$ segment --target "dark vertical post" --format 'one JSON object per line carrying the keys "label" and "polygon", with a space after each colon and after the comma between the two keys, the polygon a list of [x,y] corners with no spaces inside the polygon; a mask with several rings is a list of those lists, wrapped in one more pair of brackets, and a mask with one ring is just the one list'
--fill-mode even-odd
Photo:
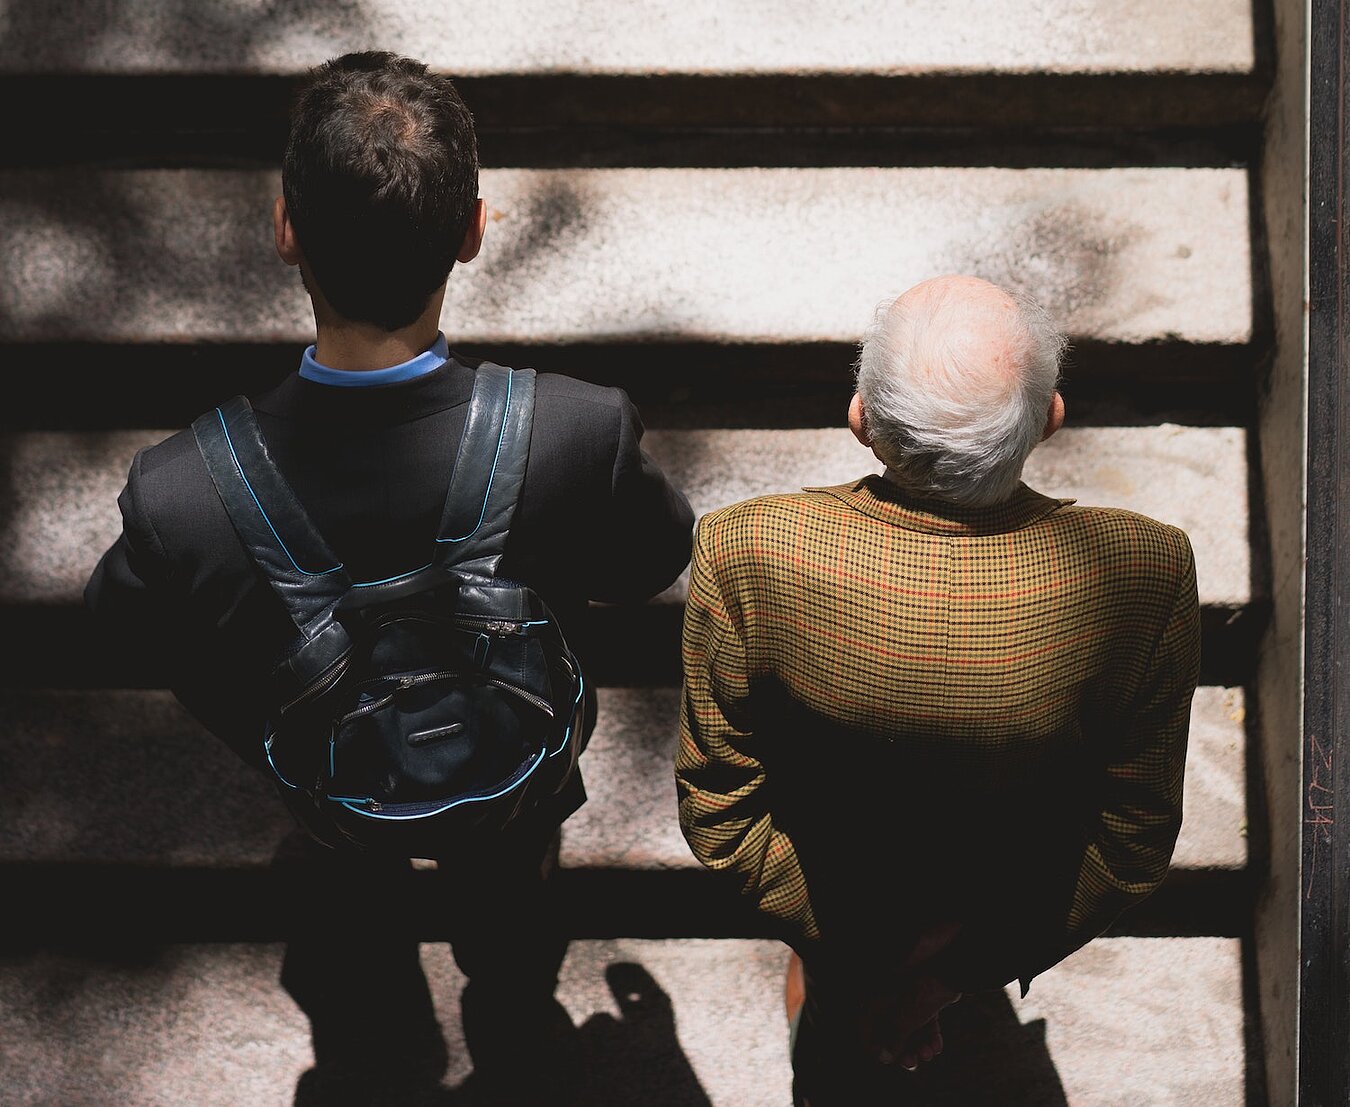
{"label": "dark vertical post", "polygon": [[1309,30],[1309,287],[1305,653],[1299,1063],[1299,1107],[1346,1107],[1350,1102],[1350,1022],[1347,966],[1350,943],[1350,805],[1350,765],[1350,521],[1350,376],[1346,370],[1348,288],[1346,211],[1350,211],[1350,176],[1347,172],[1347,0],[1312,0]]}

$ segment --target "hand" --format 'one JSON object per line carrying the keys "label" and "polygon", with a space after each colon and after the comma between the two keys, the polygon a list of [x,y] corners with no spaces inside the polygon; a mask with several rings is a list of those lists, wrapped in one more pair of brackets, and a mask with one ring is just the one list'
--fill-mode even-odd
{"label": "hand", "polygon": [[920,973],[908,981],[894,994],[874,1000],[863,1012],[860,1029],[865,1048],[883,1064],[898,1062],[910,1070],[940,1054],[944,1046],[937,1015],[944,1009],[959,1000],[962,995],[936,976]]}
{"label": "hand", "polygon": [[862,1039],[869,1051],[883,1064],[898,1062],[911,1071],[940,1054],[944,1045],[938,1015],[941,1010],[959,1000],[962,996],[931,970],[932,961],[955,940],[961,929],[960,923],[937,924],[920,934],[909,954],[898,968],[900,977],[897,989],[871,1003],[863,1012],[860,1029]]}
{"label": "hand", "polygon": [[921,1063],[929,1061],[943,1052],[944,1043],[938,1018],[935,1018],[910,1037],[906,1045],[906,1050],[898,1059],[900,1065],[909,1071],[915,1071]]}

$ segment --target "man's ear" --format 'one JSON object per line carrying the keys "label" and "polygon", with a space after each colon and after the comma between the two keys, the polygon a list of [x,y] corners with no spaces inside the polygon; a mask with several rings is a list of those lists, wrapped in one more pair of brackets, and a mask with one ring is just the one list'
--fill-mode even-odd
{"label": "man's ear", "polygon": [[480,198],[475,201],[475,206],[457,256],[457,262],[466,263],[472,261],[479,253],[485,231],[487,210],[484,200]]}
{"label": "man's ear", "polygon": [[872,438],[867,429],[864,410],[861,397],[856,391],[850,402],[848,410],[848,425],[857,440],[865,447],[872,448]]}
{"label": "man's ear", "polygon": [[1053,435],[1063,424],[1065,417],[1065,407],[1063,398],[1057,390],[1052,397],[1041,441],[1043,441]]}
{"label": "man's ear", "polygon": [[272,213],[275,245],[278,256],[286,265],[293,266],[300,264],[303,256],[287,210],[284,198],[279,196],[275,199]]}

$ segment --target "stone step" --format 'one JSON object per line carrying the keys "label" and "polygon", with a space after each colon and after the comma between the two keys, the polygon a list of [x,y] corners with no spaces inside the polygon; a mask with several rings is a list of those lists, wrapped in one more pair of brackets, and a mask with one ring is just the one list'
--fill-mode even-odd
{"label": "stone step", "polygon": [[[1029,483],[1050,495],[1076,496],[1081,503],[1130,508],[1182,527],[1192,537],[1205,622],[1205,681],[1241,684],[1251,663],[1250,645],[1265,613],[1264,571],[1249,534],[1247,490],[1247,433],[1240,427],[1150,427],[1067,427],[1032,453],[1026,476]],[[113,433],[37,432],[0,435],[9,481],[9,542],[0,549],[0,606],[27,644],[23,657],[14,660],[8,680],[45,686],[120,683],[119,659],[81,654],[84,629],[80,592],[100,553],[115,539],[120,523],[115,501],[136,448],[161,438],[168,431],[126,431]],[[653,430],[643,439],[648,450],[686,491],[697,514],[754,495],[847,481],[880,467],[843,427],[783,430]],[[678,674],[678,623],[685,576],[653,602],[637,609],[595,608],[588,636],[604,683],[671,682]],[[614,648],[612,642],[637,640],[648,649]]]}
{"label": "stone step", "polygon": [[[103,1107],[107,1105],[223,1107],[291,1105],[298,1080],[312,1063],[307,1022],[277,983],[282,946],[232,943],[10,952],[0,958],[0,1038],[5,1044],[6,1102],[16,1107]],[[967,997],[943,1014],[946,1052],[923,1076],[928,1102],[945,1107],[998,1103],[1000,1107],[1245,1107],[1248,1069],[1260,1061],[1246,1052],[1240,942],[1222,938],[1101,938],[1035,980],[1025,999],[1013,989]],[[556,993],[573,1027],[569,1040],[582,1080],[573,1102],[591,1107],[640,1103],[653,1107],[782,1107],[790,1098],[787,1028],[781,1002],[785,948],[767,940],[616,940],[573,942]],[[460,975],[446,946],[427,943],[421,956],[451,1059],[445,1087],[459,1088],[471,1073],[459,1021]]]}
{"label": "stone step", "polygon": [[[1002,168],[874,168],[487,170],[481,184],[492,214],[482,255],[451,276],[443,320],[454,343],[791,344],[857,342],[876,302],[930,275],[959,270],[1023,288],[1038,297],[1076,339],[1142,349],[1177,343],[1229,350],[1236,366],[1249,362],[1253,320],[1247,174],[1236,168],[1003,169]],[[176,343],[305,342],[312,336],[312,315],[298,276],[274,257],[268,212],[279,183],[271,171],[175,170],[64,172],[0,172],[0,343]]]}
{"label": "stone step", "polygon": [[1012,0],[957,24],[941,0],[921,0],[898,6],[855,0],[830,5],[793,3],[727,6],[714,0],[692,0],[677,7],[652,1],[561,6],[545,0],[499,0],[489,17],[469,0],[384,0],[338,11],[313,3],[262,11],[226,5],[186,16],[148,0],[134,0],[111,9],[97,0],[73,0],[61,14],[73,34],[53,35],[50,12],[38,5],[17,5],[7,13],[0,41],[0,72],[32,72],[290,74],[347,50],[370,49],[373,42],[460,75],[814,73],[910,74],[916,72],[1248,72],[1255,66],[1253,12],[1244,0],[1204,0],[1186,5],[1140,0],[1127,11],[1104,0],[1087,0],[1070,8],[1047,8],[1033,0]]}
{"label": "stone step", "polygon": [[[675,792],[671,767],[677,734],[679,692],[674,689],[602,689],[602,713],[586,755],[589,801],[568,824],[563,859],[572,868],[640,869],[694,866],[674,818]],[[1201,686],[1194,701],[1187,762],[1183,823],[1173,860],[1175,869],[1239,871],[1247,866],[1245,701],[1242,689]]]}
{"label": "stone step", "polygon": [[[1035,981],[1031,994],[970,997],[946,1016],[948,1053],[925,1089],[943,1107],[1251,1107],[1261,1058],[1249,1054],[1243,944],[1250,926],[1245,696],[1266,601],[1260,525],[1249,526],[1247,407],[1264,347],[1248,188],[1270,72],[1268,13],[1244,0],[1058,6],[1015,0],[956,25],[938,0],[892,5],[559,4],[506,0],[492,7],[386,0],[337,5],[165,5],[66,0],[54,35],[50,5],[14,3],[0,17],[0,94],[25,108],[0,118],[0,348],[37,396],[0,414],[7,486],[0,605],[22,650],[0,691],[11,724],[0,750],[0,880],[18,904],[0,946],[0,1039],[8,1102],[30,1107],[289,1105],[310,1058],[306,1024],[276,984],[283,937],[294,908],[270,863],[291,825],[272,792],[160,691],[123,687],[117,659],[88,656],[78,589],[117,526],[115,499],[133,450],[235,390],[259,388],[289,370],[313,326],[299,281],[274,258],[267,221],[289,97],[302,68],[346,49],[389,45],[453,72],[479,123],[492,223],[482,258],[453,275],[444,326],[464,351],[624,385],[653,413],[647,443],[703,511],[749,495],[847,479],[876,467],[839,428],[854,345],[875,301],[937,271],[965,270],[1028,288],[1070,327],[1070,427],[1034,454],[1027,480],[1048,493],[1133,508],[1185,527],[1195,543],[1205,619],[1204,678],[1193,712],[1182,834],[1165,887],[1104,937]],[[601,719],[586,760],[590,800],[566,828],[563,882],[573,941],[560,988],[587,1081],[577,1103],[696,1107],[781,1107],[790,1097],[780,947],[724,902],[689,855],[675,823],[673,776],[680,583],[636,612],[597,607],[589,634],[604,648]],[[450,1088],[469,1074],[458,1023],[460,977],[423,900],[424,958],[451,1051]],[[1107,394],[1088,427],[1075,396]]]}
{"label": "stone step", "polygon": [[[1026,483],[1047,495],[1076,499],[1079,504],[1128,508],[1180,527],[1190,535],[1195,552],[1201,603],[1234,608],[1247,605],[1262,588],[1254,586],[1247,491],[1247,433],[1243,427],[1143,426],[1139,427],[1066,427],[1034,450],[1023,473]],[[686,493],[697,514],[756,495],[845,482],[883,467],[843,426],[844,405],[836,411],[820,411],[822,419],[838,418],[838,428],[712,431],[652,430],[643,438],[646,448]],[[686,576],[660,598],[682,602]]]}
{"label": "stone step", "polygon": [[[1241,427],[1067,427],[1033,451],[1023,477],[1046,495],[1076,497],[1079,503],[1128,508],[1187,530],[1195,552],[1201,603],[1237,609],[1262,592],[1254,583],[1247,490],[1247,432]],[[9,489],[9,541],[0,548],[0,606],[79,604],[83,587],[100,553],[115,540],[121,526],[116,501],[135,451],[170,433],[159,430],[97,434],[34,432],[0,436]],[[756,495],[845,482],[881,470],[877,459],[843,427],[844,409],[819,414],[840,421],[836,428],[783,430],[651,430],[643,438],[644,447],[685,492],[696,515]],[[674,603],[683,599],[684,577],[658,599]]]}
{"label": "stone step", "polygon": [[383,0],[334,12],[312,3],[262,10],[217,5],[186,15],[143,0],[116,7],[80,0],[61,9],[69,34],[52,34],[48,10],[39,4],[16,5],[0,26],[0,73],[35,111],[11,114],[7,127],[36,137],[53,115],[94,135],[110,127],[135,138],[163,119],[178,129],[219,138],[245,116],[254,125],[279,126],[292,79],[306,67],[342,51],[379,45],[411,54],[457,76],[481,127],[622,124],[640,127],[757,124],[976,126],[1015,121],[1071,127],[1104,121],[1149,126],[1256,120],[1268,79],[1267,32],[1241,0],[1208,0],[1183,6],[1154,0],[1124,8],[1099,0],[1052,9],[1030,0],[1001,4],[957,25],[937,0],[897,5],[850,1],[826,9],[813,4],[721,5],[712,0],[680,5],[602,3],[580,7],[521,0],[495,5],[490,19],[469,3]]}
{"label": "stone step", "polygon": [[[2,609],[7,634],[24,648],[6,660],[3,687],[58,689],[148,688],[154,686],[132,657],[109,656],[96,650],[88,614],[81,606],[24,604]],[[672,687],[680,680],[679,638],[682,609],[677,603],[655,602],[633,607],[594,605],[571,631],[570,639],[578,652],[584,654],[594,685]],[[1263,598],[1239,607],[1215,604],[1201,606],[1201,684],[1244,686],[1254,677],[1258,641],[1269,616],[1269,601]]]}
{"label": "stone step", "polygon": [[[856,341],[794,343],[589,341],[558,343],[455,343],[461,355],[568,374],[600,384],[625,386],[651,429],[797,429],[818,427],[848,405],[857,351]],[[300,353],[297,343],[23,342],[2,344],[7,372],[25,381],[26,404],[0,406],[0,432],[43,430],[97,432],[133,428],[182,426],[227,395],[263,391],[294,370]],[[1074,426],[1150,426],[1168,422],[1194,426],[1250,426],[1255,424],[1256,374],[1264,339],[1245,345],[1172,342],[1129,344],[1079,338],[1067,353],[1062,387]]]}
{"label": "stone step", "polygon": [[[10,799],[0,811],[0,868],[12,893],[22,886],[42,891],[13,925],[38,935],[70,930],[64,905],[124,874],[137,893],[104,908],[107,925],[172,935],[202,927],[197,909],[212,913],[212,903],[162,903],[176,890],[197,886],[200,895],[217,896],[239,890],[256,897],[265,889],[269,865],[293,824],[264,777],[248,769],[189,717],[168,693],[155,691],[51,692],[15,690],[0,693],[9,727],[0,767]],[[701,934],[741,922],[715,907],[700,921],[701,905],[680,912],[680,923],[660,916],[680,889],[693,889],[695,899],[708,895],[687,874],[701,874],[676,825],[672,761],[678,726],[678,691],[664,688],[604,688],[599,721],[583,761],[590,800],[566,825],[562,864],[577,874],[576,929],[587,934],[618,925],[620,933],[675,932],[687,924]],[[1235,889],[1247,865],[1244,695],[1241,689],[1201,686],[1195,700],[1188,753],[1183,824],[1174,859],[1181,895],[1189,896],[1200,874],[1220,874],[1223,889]],[[279,904],[261,902],[233,908],[235,922],[218,921],[226,934],[235,924],[250,933],[272,933],[286,914]],[[651,901],[627,904],[610,921],[581,894],[612,907],[623,873],[648,874],[636,884],[656,891]],[[130,874],[147,871],[188,874],[178,881],[161,877],[138,885]],[[1156,917],[1176,914],[1169,901],[1158,902]],[[679,877],[659,891],[663,874]]]}

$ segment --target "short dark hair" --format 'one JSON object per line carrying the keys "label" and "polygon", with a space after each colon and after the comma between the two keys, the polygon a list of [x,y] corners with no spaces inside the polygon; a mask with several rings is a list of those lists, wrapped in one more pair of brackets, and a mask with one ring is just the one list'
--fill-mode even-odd
{"label": "short dark hair", "polygon": [[376,324],[391,331],[414,322],[452,269],[478,199],[478,151],[472,116],[449,78],[430,72],[426,64],[385,51],[364,51],[339,56],[311,69],[293,101],[290,131],[282,162],[282,188],[289,216],[313,278],[325,298],[343,318]]}

